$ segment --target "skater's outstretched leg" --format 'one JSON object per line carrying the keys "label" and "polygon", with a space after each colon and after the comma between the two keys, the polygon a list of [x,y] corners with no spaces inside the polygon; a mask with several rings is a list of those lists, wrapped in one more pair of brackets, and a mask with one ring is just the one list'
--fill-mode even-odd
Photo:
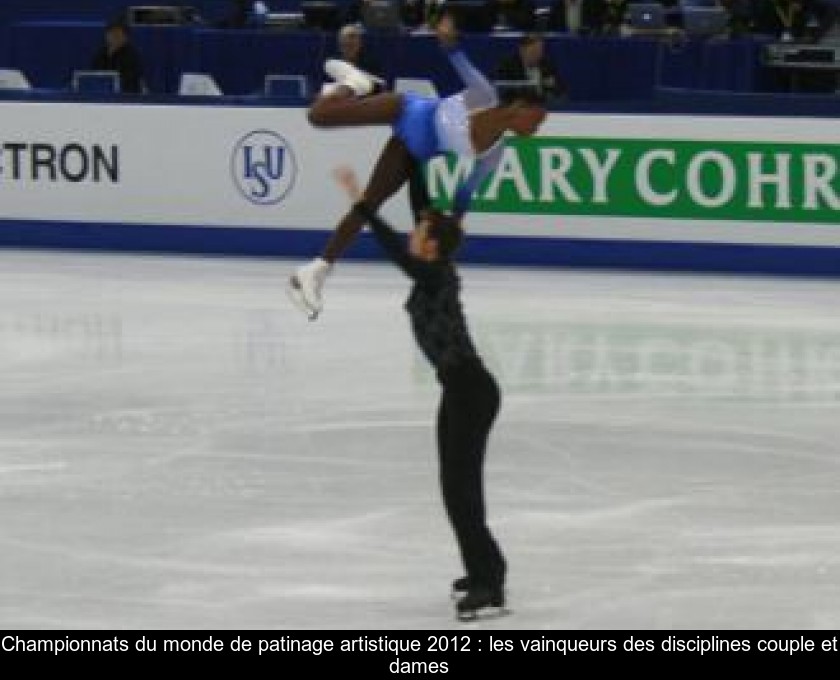
{"label": "skater's outstretched leg", "polygon": [[307,115],[310,124],[319,128],[330,128],[360,126],[391,125],[397,120],[402,110],[402,95],[394,92],[385,92],[360,98],[350,86],[337,88],[328,94],[320,95],[309,108]]}
{"label": "skater's outstretched leg", "polygon": [[[322,288],[334,262],[350,245],[364,225],[364,219],[351,209],[344,216],[330,237],[320,257],[300,267],[290,278],[288,290],[291,298],[307,315],[312,321],[316,318],[323,308]],[[399,190],[408,180],[415,171],[416,163],[405,144],[397,136],[392,136],[386,144],[375,166],[367,186],[363,193],[363,202],[375,210]]]}

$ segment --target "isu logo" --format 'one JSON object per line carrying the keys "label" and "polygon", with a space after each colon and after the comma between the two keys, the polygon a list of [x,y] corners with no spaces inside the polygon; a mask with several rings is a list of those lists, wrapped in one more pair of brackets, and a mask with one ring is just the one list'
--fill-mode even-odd
{"label": "isu logo", "polygon": [[250,202],[261,205],[271,205],[282,201],[292,188],[297,172],[296,161],[290,145],[282,136],[267,130],[258,130],[248,134],[237,143],[232,154],[231,169],[233,179],[240,193]]}

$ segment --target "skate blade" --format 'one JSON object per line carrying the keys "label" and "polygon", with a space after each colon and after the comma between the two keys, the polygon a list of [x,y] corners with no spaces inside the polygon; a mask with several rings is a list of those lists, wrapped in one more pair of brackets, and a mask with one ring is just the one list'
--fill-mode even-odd
{"label": "skate blade", "polygon": [[456,601],[462,599],[467,594],[468,590],[460,590],[452,588],[450,591],[450,598]]}
{"label": "skate blade", "polygon": [[287,295],[294,305],[304,313],[310,321],[314,321],[318,317],[319,311],[308,304],[301,291],[300,286],[295,276],[291,276],[286,287]]}
{"label": "skate blade", "polygon": [[477,610],[465,612],[457,612],[456,617],[458,621],[466,623],[497,619],[512,614],[512,610],[504,606],[500,607],[488,606]]}

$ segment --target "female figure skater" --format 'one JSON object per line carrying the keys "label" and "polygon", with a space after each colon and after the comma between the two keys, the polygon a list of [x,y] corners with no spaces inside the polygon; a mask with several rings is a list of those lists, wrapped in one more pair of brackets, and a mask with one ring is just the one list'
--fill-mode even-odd
{"label": "female figure skater", "polygon": [[[459,220],[468,208],[473,192],[498,164],[503,154],[505,133],[534,135],[546,117],[546,105],[543,96],[527,83],[497,91],[457,47],[457,33],[452,18],[445,14],[435,27],[438,39],[465,85],[463,92],[444,98],[432,98],[413,93],[374,92],[377,83],[373,77],[345,62],[330,59],[324,67],[336,82],[314,102],[308,113],[310,122],[317,127],[330,128],[350,126],[391,125],[393,133],[378,159],[363,195],[365,204],[375,211],[402,187],[424,162],[436,156],[450,152],[475,158],[473,170],[455,193],[453,213]],[[321,289],[333,263],[346,249],[364,225],[357,211],[351,211],[343,217],[319,257],[297,269],[290,279],[289,292],[293,300],[314,320],[323,307]]]}
{"label": "female figure skater", "polygon": [[353,202],[351,213],[360,223],[369,223],[375,237],[387,254],[414,282],[406,306],[417,343],[436,371],[442,394],[437,419],[437,435],[440,481],[444,504],[458,544],[466,575],[452,583],[456,591],[466,591],[456,604],[458,619],[468,620],[505,606],[506,561],[486,522],[483,482],[483,467],[488,436],[500,406],[500,390],[477,353],[468,331],[459,296],[460,282],[451,258],[461,240],[462,233],[458,219],[435,210],[423,211],[409,237],[407,248],[404,239],[379,217],[368,203],[351,170],[339,169],[335,175]]}

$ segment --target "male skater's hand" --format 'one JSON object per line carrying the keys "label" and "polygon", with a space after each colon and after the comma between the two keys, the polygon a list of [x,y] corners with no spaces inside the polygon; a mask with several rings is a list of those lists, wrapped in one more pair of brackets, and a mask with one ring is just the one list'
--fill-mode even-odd
{"label": "male skater's hand", "polygon": [[358,202],[361,198],[362,194],[356,174],[349,166],[340,166],[333,171],[333,175],[337,183],[346,191],[352,202]]}

